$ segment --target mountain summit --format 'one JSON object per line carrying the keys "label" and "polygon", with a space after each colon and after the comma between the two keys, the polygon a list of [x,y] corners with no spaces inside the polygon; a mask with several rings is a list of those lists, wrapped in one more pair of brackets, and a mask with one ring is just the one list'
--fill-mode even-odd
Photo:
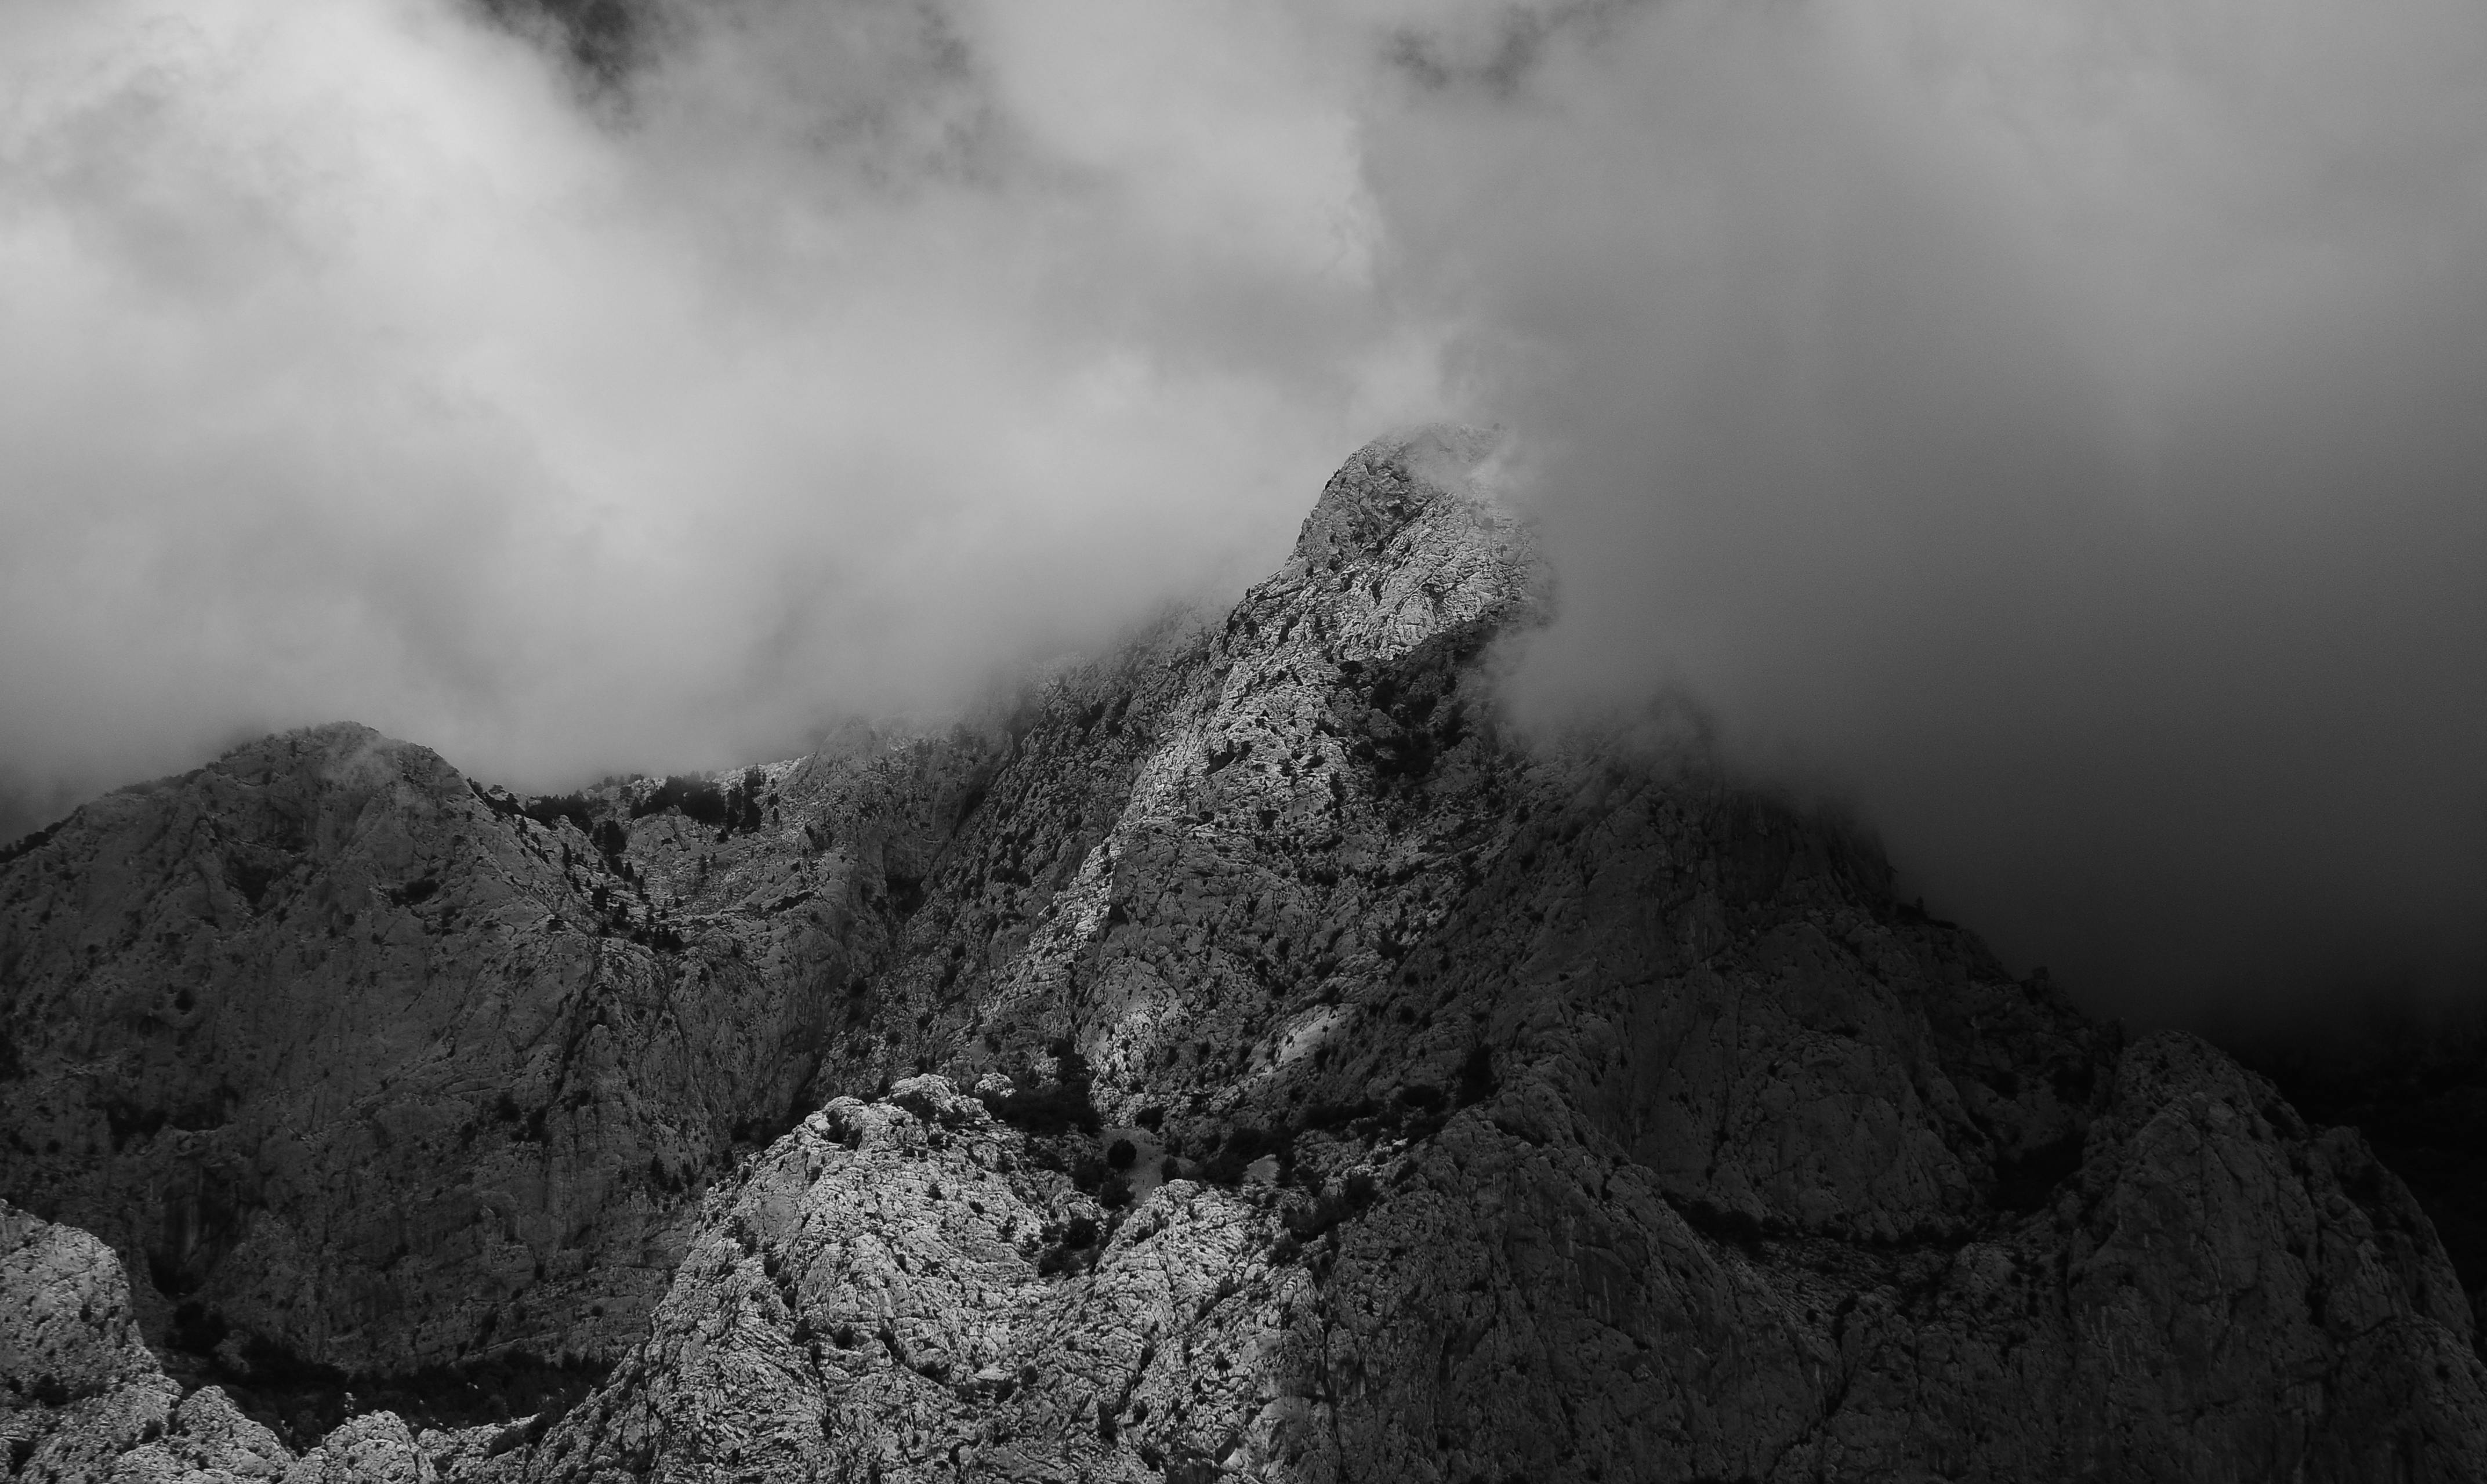
{"label": "mountain summit", "polygon": [[[2465,1298],[2423,1214],[2351,1131],[2311,1129],[2268,1085],[2189,1036],[2123,1040],[1894,895],[1873,844],[1679,752],[1516,735],[1494,704],[1492,643],[1543,615],[1547,581],[1526,530],[1494,500],[1491,436],[1439,429],[1370,444],[1332,478],[1284,566],[1216,622],[1168,622],[984,724],[928,737],[855,734],[800,761],[528,799],[464,781],[432,753],[347,726],[281,736],[88,806],[0,863],[1,1193],[26,1209],[9,1303],[69,1257],[127,1267],[130,1313],[223,1440],[303,1375],[484,1418],[493,1379],[570,1360],[585,1395],[526,1421],[416,1432],[386,1412],[355,1416],[292,1467],[326,1477],[852,1479],[2468,1478],[2487,1476],[2487,1384]],[[122,1330],[68,1330],[112,1371],[73,1386],[10,1351],[16,1456],[62,1478],[154,1448],[235,1472],[238,1443],[194,1442]]]}

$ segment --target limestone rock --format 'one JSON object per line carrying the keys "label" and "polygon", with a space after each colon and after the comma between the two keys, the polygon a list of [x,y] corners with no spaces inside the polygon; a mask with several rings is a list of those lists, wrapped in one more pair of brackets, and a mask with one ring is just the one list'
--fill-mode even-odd
{"label": "limestone rock", "polygon": [[529,1437],[536,1419],[528,1416],[509,1424],[485,1424],[467,1427],[422,1430],[413,1441],[436,1478],[454,1483],[482,1477],[492,1471],[494,1462],[521,1445]]}
{"label": "limestone rock", "polygon": [[630,1477],[1144,1479],[1213,1468],[1266,1478],[1944,1477],[1968,1478],[2473,1477],[2487,1430],[2487,1390],[2439,1255],[2398,1266],[2417,1236],[2406,1210],[2367,1214],[2342,1182],[2371,1178],[2349,1135],[2308,1139],[2262,1087],[2195,1041],[2169,1035],[2128,1050],[2082,1166],[2050,1206],[1962,1239],[1895,1246],[1805,1237],[1720,1245],[1685,1220],[1649,1171],[1594,1139],[1527,1137],[1470,1108],[1423,1140],[1380,1144],[1319,1194],[1169,1183],[1121,1214],[1086,1203],[1018,1131],[969,1118],[945,1126],[935,1099],[840,1100],[769,1152],[714,1209],[643,1348],[549,1437],[529,1473],[547,1480]]}
{"label": "limestone rock", "polygon": [[437,1477],[430,1459],[419,1449],[405,1423],[392,1413],[380,1412],[349,1419],[294,1463],[285,1476],[286,1484],[431,1484]]}
{"label": "limestone rock", "polygon": [[110,1248],[88,1233],[41,1219],[0,1202],[0,1438],[7,1440],[14,1477],[43,1480],[249,1480],[280,1476],[293,1460],[267,1429],[240,1414],[219,1388],[206,1386],[185,1398],[138,1337],[126,1278]]}
{"label": "limestone rock", "polygon": [[1312,1275],[1273,1256],[1287,1233],[1272,1199],[1177,1179],[1131,1208],[1108,1213],[1031,1153],[1029,1139],[936,1077],[901,1081],[884,1102],[838,1099],[757,1161],[730,1196],[721,1191],[647,1340],[598,1396],[571,1413],[548,1437],[530,1472],[552,1477],[696,1476],[717,1470],[756,1477],[1043,1477],[1087,1469],[1100,1477],[1149,1477],[1150,1463],[1233,1457],[1239,1448],[1289,1449],[1310,1415],[1301,1394],[1318,1363]]}
{"label": "limestone rock", "polygon": [[[2124,1047],[2037,984],[2014,983],[1970,937],[1896,902],[1870,844],[1726,781],[1695,748],[1600,736],[1531,744],[1507,735],[1479,688],[1492,634],[1535,613],[1541,587],[1525,541],[1456,468],[1478,445],[1439,438],[1380,443],[1341,471],[1286,566],[1215,631],[1179,631],[1059,683],[937,864],[898,955],[880,1037],[831,1046],[824,1079],[851,1088],[926,1061],[952,1069],[1030,1132],[977,1122],[943,1082],[898,1081],[881,1104],[836,1100],[717,1197],[645,1345],[545,1442],[531,1476],[988,1477],[1919,1477],[2468,1476],[2487,1464],[2486,1387],[2458,1289],[2422,1217],[2349,1134],[2313,1132],[2219,1052],[2182,1036]],[[1175,1157],[1171,1177],[1115,1214],[1076,1204],[1110,1136],[1138,1128]],[[1098,1223],[1093,1266],[1056,1245],[1080,1216]]]}
{"label": "limestone rock", "polygon": [[97,1396],[142,1378],[159,1369],[138,1334],[126,1274],[110,1249],[86,1232],[38,1219],[22,1210],[0,1203],[0,1384],[10,1404],[60,1406]]}
{"label": "limestone rock", "polygon": [[1331,480],[1284,566],[1216,623],[1174,617],[981,723],[935,738],[859,740],[722,780],[620,780],[568,801],[470,788],[426,753],[346,729],[273,739],[185,779],[112,797],[0,865],[0,963],[8,964],[10,1188],[58,1190],[182,1302],[354,1369],[512,1347],[620,1355],[585,1402],[485,1436],[357,1417],[296,1468],[453,1480],[691,1479],[2115,1479],[2487,1477],[2487,1385],[2466,1299],[2426,1217],[2353,1132],[2309,1127],[2266,1083],[2189,1036],[2126,1040],[1893,894],[1889,866],[1856,830],[1735,777],[1664,715],[1547,738],[1515,728],[1496,702],[1497,643],[1544,614],[1549,587],[1525,530],[1496,504],[1492,439],[1439,430],[1377,441]]}
{"label": "limestone rock", "polygon": [[182,1442],[181,1458],[189,1468],[212,1471],[220,1470],[241,1479],[283,1477],[293,1459],[270,1429],[243,1414],[219,1386],[205,1386],[185,1396],[176,1410],[175,1430]]}
{"label": "limestone rock", "polygon": [[884,949],[925,846],[973,771],[972,749],[862,738],[796,764],[745,770],[713,802],[736,818],[712,824],[669,807],[632,818],[663,785],[640,780],[544,808],[470,785],[432,753],[347,725],[271,737],[187,776],[122,791],[83,808],[0,867],[0,1191],[107,1239],[144,1280],[137,1296],[153,1337],[247,1361],[250,1344],[351,1370],[394,1371],[516,1346],[544,1357],[615,1350],[636,1333],[678,1256],[691,1198],[735,1157],[791,1124],[824,1028]]}

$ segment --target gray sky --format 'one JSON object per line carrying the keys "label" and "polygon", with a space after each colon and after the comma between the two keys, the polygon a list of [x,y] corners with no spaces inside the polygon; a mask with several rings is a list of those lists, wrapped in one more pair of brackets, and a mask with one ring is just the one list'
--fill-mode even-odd
{"label": "gray sky", "polygon": [[468,771],[530,787],[787,751],[831,715],[951,706],[1008,665],[1095,644],[1164,599],[1229,592],[1275,563],[1329,467],[1375,432],[1435,415],[1498,422],[1561,568],[1565,619],[1531,648],[1518,684],[1530,713],[1554,717],[1689,689],[1743,767],[1845,801],[1883,829],[1916,890],[2110,1008],[2156,1020],[2480,981],[2487,912],[2487,13],[2469,0],[1808,4],[719,2],[667,10],[619,92],[585,93],[553,57],[445,0],[98,0],[0,11],[0,815],[30,825],[110,784],[189,766],[241,736],[345,715],[433,744]]}

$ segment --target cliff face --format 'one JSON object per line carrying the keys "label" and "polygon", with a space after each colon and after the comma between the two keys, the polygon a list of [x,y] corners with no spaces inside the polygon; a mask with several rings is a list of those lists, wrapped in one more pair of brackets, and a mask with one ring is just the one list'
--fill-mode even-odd
{"label": "cliff face", "polygon": [[108,1240],[140,1274],[143,1313],[154,1337],[203,1349],[245,1342],[348,1369],[404,1370],[514,1343],[548,1355],[627,1344],[680,1255],[688,1198],[732,1158],[792,1123],[824,1026],[859,969],[885,955],[898,916],[891,890],[923,870],[973,751],[872,746],[765,771],[715,826],[674,813],[629,820],[624,787],[542,822],[469,785],[430,751],[338,725],[262,741],[185,777],[120,792],[79,811],[0,874],[0,978],[7,999],[0,1080],[0,1190]]}
{"label": "cliff face", "polygon": [[0,1202],[0,1440],[7,1442],[11,1476],[41,1480],[80,1480],[106,1477],[177,1480],[207,1475],[206,1484],[282,1475],[294,1459],[266,1429],[242,1414],[218,1387],[209,1386],[188,1393],[165,1374],[138,1336],[127,1277],[110,1249],[86,1232],[42,1221]]}
{"label": "cliff face", "polygon": [[[95,804],[0,874],[11,1043],[9,1192],[105,1236],[207,1317],[361,1369],[517,1344],[621,1357],[592,1397],[461,1471],[528,1477],[1466,1478],[2464,1478],[2487,1475],[2487,1388],[2465,1299],[2425,1218],[2352,1133],[2309,1130],[2266,1084],[2189,1037],[2123,1045],[2037,984],[2016,983],[1965,933],[1898,905],[1871,845],[1725,777],[1682,738],[1517,735],[1492,705],[1493,640],[1537,613],[1543,582],[1525,535],[1473,486],[1482,441],[1433,433],[1366,448],[1332,480],[1285,567],[1215,626],[1169,624],[986,728],[898,744],[877,739],[734,779],[720,802],[642,781],[601,789],[546,827],[417,750],[340,729],[259,743],[192,777]],[[728,1171],[736,1137],[793,1129]]]}

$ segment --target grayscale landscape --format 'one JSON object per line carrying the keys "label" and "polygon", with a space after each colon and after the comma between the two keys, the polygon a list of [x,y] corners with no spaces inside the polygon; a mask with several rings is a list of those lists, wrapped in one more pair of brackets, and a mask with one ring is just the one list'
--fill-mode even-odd
{"label": "grayscale landscape", "polygon": [[119,0],[0,14],[0,1438],[12,1479],[326,1484],[614,1481],[2463,1481],[2487,1473],[2487,15],[2445,3],[1995,7],[1357,1],[1334,8],[795,0]]}

